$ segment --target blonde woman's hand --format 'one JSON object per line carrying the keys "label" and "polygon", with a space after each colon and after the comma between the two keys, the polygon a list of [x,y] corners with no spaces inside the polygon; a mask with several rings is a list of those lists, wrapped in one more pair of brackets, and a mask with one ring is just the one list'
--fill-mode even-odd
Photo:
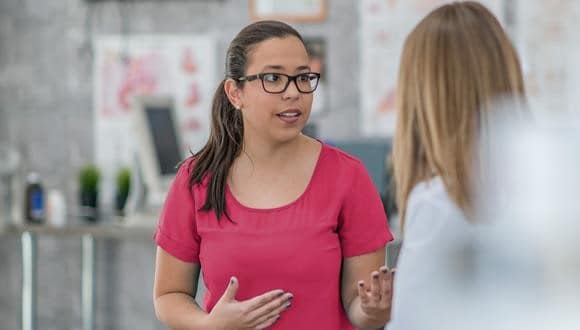
{"label": "blonde woman's hand", "polygon": [[378,271],[373,271],[370,276],[370,280],[369,284],[362,280],[358,282],[358,295],[361,302],[360,306],[363,314],[368,320],[375,321],[381,323],[388,322],[390,318],[392,297],[392,287],[394,271],[390,271],[386,266],[382,266]]}
{"label": "blonde woman's hand", "polygon": [[234,330],[251,329],[264,329],[275,323],[280,317],[282,312],[291,306],[292,294],[286,293],[282,290],[273,290],[247,300],[241,301],[237,301],[235,298],[239,285],[238,280],[234,277],[232,277],[227,288],[222,296],[209,314],[207,322],[209,328],[214,329]]}

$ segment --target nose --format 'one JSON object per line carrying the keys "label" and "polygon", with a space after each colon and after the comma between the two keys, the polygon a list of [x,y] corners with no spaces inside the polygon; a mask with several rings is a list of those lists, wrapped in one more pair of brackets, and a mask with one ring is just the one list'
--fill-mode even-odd
{"label": "nose", "polygon": [[283,94],[283,97],[286,99],[296,98],[301,94],[297,87],[296,78],[292,79],[294,80],[289,81],[289,83],[286,89]]}

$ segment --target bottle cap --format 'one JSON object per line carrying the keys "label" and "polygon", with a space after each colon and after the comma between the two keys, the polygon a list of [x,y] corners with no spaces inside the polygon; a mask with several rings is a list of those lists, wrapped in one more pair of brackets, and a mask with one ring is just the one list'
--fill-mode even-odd
{"label": "bottle cap", "polygon": [[38,173],[34,172],[30,172],[27,176],[27,182],[32,184],[37,183],[40,181]]}

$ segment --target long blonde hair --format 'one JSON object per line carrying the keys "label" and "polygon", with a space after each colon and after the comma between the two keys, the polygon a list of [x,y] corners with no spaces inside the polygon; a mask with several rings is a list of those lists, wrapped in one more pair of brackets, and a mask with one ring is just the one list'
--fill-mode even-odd
{"label": "long blonde hair", "polygon": [[434,176],[440,176],[449,195],[469,218],[473,210],[473,189],[477,182],[474,173],[474,145],[491,103],[497,98],[506,95],[524,99],[524,85],[518,56],[508,37],[493,14],[481,4],[474,2],[456,2],[439,7],[426,16],[414,29],[406,39],[400,63],[398,90],[398,116],[392,156],[396,198],[402,227],[404,223],[409,195],[415,185]]}

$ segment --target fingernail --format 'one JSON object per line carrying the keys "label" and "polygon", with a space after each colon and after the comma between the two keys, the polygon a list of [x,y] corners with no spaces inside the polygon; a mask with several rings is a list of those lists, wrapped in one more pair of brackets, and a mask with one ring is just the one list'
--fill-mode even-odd
{"label": "fingernail", "polygon": [[358,282],[358,285],[361,287],[365,286],[364,285],[364,283],[362,282]]}
{"label": "fingernail", "polygon": [[379,276],[379,274],[377,273],[373,273],[372,276],[374,278],[378,278]]}
{"label": "fingernail", "polygon": [[234,277],[231,277],[230,280],[230,284],[232,284],[232,286],[235,282],[235,281]]}
{"label": "fingernail", "polygon": [[386,268],[381,268],[381,272],[383,273],[387,273],[388,269],[385,267]]}
{"label": "fingernail", "polygon": [[289,302],[287,302],[284,308],[284,309],[288,309],[292,304]]}
{"label": "fingernail", "polygon": [[288,301],[292,301],[293,297],[293,295],[290,295],[287,299]]}

